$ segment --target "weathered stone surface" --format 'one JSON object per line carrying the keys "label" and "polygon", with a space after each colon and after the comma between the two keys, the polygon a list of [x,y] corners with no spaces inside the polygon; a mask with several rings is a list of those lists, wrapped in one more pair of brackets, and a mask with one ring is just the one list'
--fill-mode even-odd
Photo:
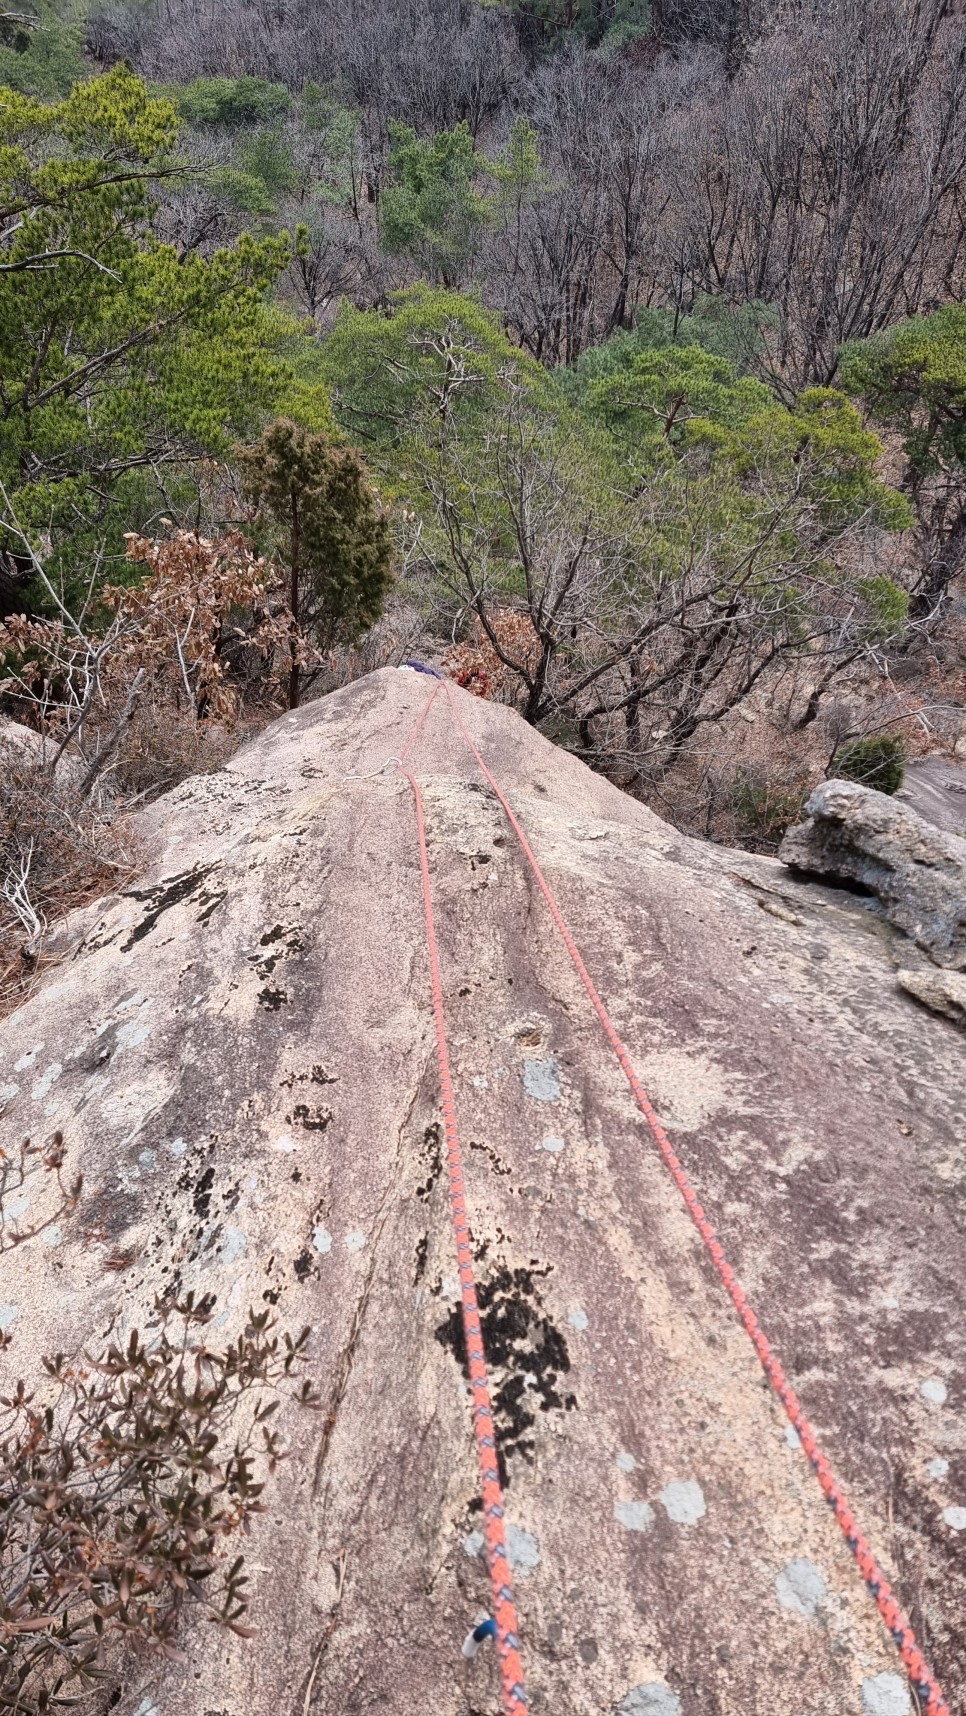
{"label": "weathered stone surface", "polygon": [[957,1024],[966,1026],[966,973],[937,969],[900,969],[896,974],[898,982],[904,989],[933,1010],[951,1019]]}
{"label": "weathered stone surface", "polygon": [[818,786],[806,805],[807,822],[788,830],[780,850],[781,861],[797,870],[859,884],[880,900],[890,921],[911,936],[939,965],[957,969],[966,968],[966,840],[935,829],[896,799],[849,781],[829,780]]}
{"label": "weathered stone surface", "polygon": [[917,760],[907,765],[903,785],[895,796],[924,820],[945,831],[963,837],[966,833],[966,768],[940,757],[931,756]]}
{"label": "weathered stone surface", "polygon": [[[185,1629],[186,1664],[133,1664],[116,1710],[172,1716],[497,1716],[500,1692],[492,1647],[465,1662],[461,1642],[488,1602],[467,1394],[452,1348],[457,1303],[411,795],[398,776],[368,776],[403,744],[427,695],[425,679],[387,670],[275,724],[219,774],[189,781],[138,819],[152,866],[137,888],[74,917],[61,963],[0,1033],[0,1141],[64,1130],[68,1172],[84,1172],[83,1204],[57,1236],[0,1249],[0,1324],[12,1335],[0,1382],[22,1375],[43,1389],[42,1352],[78,1353],[148,1322],[155,1295],[172,1284],[216,1294],[226,1341],[253,1305],[272,1303],[283,1328],[312,1324],[312,1368],[326,1411],[284,1419],[294,1453],[269,1486],[269,1510],[245,1544],[259,1638],[245,1643],[199,1623]],[[533,1711],[554,1715],[849,1716],[890,1708],[901,1666],[805,1458],[774,1400],[632,1102],[499,812],[441,705],[413,753],[425,792],[449,1031],[504,1452],[524,1652]],[[917,1006],[893,982],[897,934],[847,894],[794,878],[777,863],[691,843],[499,708],[462,697],[464,714],[518,811],[687,1167],[898,1592],[929,1618],[929,1645],[954,1710],[966,1699],[966,1539],[943,1516],[966,1503],[966,1086],[961,1033]],[[825,1582],[820,1618],[783,1607],[775,1581],[806,1560]],[[38,1217],[48,1192],[42,1174],[27,1186]],[[680,1485],[695,1504],[678,1524]]]}

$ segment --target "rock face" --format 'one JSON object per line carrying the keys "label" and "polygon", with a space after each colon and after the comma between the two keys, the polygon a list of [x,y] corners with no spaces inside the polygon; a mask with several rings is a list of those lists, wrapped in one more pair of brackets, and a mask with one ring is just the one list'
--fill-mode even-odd
{"label": "rock face", "polygon": [[903,988],[927,1006],[960,1024],[966,1026],[966,974],[955,971],[930,969],[901,970],[897,971],[897,980]]}
{"label": "rock face", "polygon": [[[460,1644],[487,1604],[470,1417],[458,1358],[455,1256],[441,1150],[432,1022],[411,792],[398,775],[373,773],[404,744],[428,691],[417,674],[387,670],[275,724],[220,773],[186,782],[139,819],[152,867],[136,888],[75,916],[44,986],[0,1028],[0,1123],[5,1143],[59,1129],[85,1188],[77,1214],[14,1249],[0,1241],[0,1323],[12,1337],[2,1372],[43,1389],[42,1353],[81,1353],[149,1322],[155,1295],[176,1286],[215,1295],[226,1342],[253,1306],[272,1305],[283,1329],[312,1325],[311,1365],[325,1411],[286,1417],[293,1454],[270,1483],[268,1510],[244,1546],[259,1637],[248,1643],[196,1622],[185,1627],[186,1664],[132,1661],[111,1707],[166,1716],[497,1716],[500,1695],[492,1646],[466,1662]],[[845,1716],[913,1711],[897,1655],[648,1136],[500,813],[440,701],[412,754],[423,783],[469,1209],[507,1480],[507,1514],[531,1707],[548,1715]],[[792,878],[778,863],[691,843],[501,709],[459,694],[464,717],[519,813],[674,1142],[900,1596],[913,1609],[953,1709],[966,1697],[966,1533],[955,1524],[966,1504],[966,1083],[961,1032],[897,989],[902,940],[848,895]],[[27,1183],[36,1222],[50,1193],[42,1173]]]}
{"label": "rock face", "polygon": [[896,796],[924,820],[945,831],[963,837],[966,833],[966,768],[938,757],[928,757],[907,764],[904,782]]}
{"label": "rock face", "polygon": [[829,780],[818,786],[806,805],[807,822],[788,831],[780,849],[781,860],[795,870],[857,883],[881,901],[888,919],[914,939],[938,965],[956,969],[966,968],[966,841],[936,829],[893,798],[846,780]]}

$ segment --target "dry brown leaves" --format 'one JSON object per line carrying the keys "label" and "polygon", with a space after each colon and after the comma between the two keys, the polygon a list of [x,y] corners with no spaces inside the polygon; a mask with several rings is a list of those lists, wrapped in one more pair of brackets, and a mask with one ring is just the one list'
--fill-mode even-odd
{"label": "dry brown leaves", "polygon": [[495,610],[488,614],[489,624],[496,640],[497,648],[477,618],[474,622],[474,638],[458,644],[443,658],[443,667],[458,684],[479,696],[502,702],[513,702],[521,686],[520,674],[502,660],[503,655],[527,672],[532,672],[539,661],[541,646],[529,615],[509,608]]}

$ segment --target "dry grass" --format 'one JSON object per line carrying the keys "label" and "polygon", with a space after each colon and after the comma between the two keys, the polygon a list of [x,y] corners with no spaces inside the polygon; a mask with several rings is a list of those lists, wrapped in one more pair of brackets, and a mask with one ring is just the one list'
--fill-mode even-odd
{"label": "dry grass", "polygon": [[123,885],[138,873],[139,857],[135,839],[114,807],[105,808],[103,802],[82,801],[74,776],[62,766],[52,778],[42,747],[0,738],[0,1017],[11,1011],[30,995],[40,973],[53,961],[46,947],[53,928],[71,911]]}

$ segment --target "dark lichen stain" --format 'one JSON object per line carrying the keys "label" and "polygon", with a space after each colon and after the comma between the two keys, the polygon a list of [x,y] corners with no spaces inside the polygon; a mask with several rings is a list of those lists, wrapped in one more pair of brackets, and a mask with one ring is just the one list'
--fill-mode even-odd
{"label": "dark lichen stain", "polygon": [[320,1085],[334,1084],[338,1081],[335,1076],[329,1075],[321,1064],[314,1064],[309,1072],[293,1072],[280,1081],[280,1089],[291,1089],[297,1084],[309,1082]]}
{"label": "dark lichen stain", "polygon": [[218,907],[227,897],[227,889],[212,891],[205,890],[199,897],[199,902],[204,907],[196,921],[200,924],[206,924],[211,918]]}
{"label": "dark lichen stain", "polygon": [[312,1256],[308,1249],[304,1249],[294,1263],[294,1271],[299,1281],[304,1281],[312,1271],[313,1263]]}
{"label": "dark lichen stain", "polygon": [[413,1281],[413,1285],[417,1285],[422,1279],[425,1273],[428,1253],[428,1235],[423,1234],[418,1241],[415,1250],[415,1261]]}
{"label": "dark lichen stain", "polygon": [[428,1201],[442,1171],[442,1135],[439,1123],[434,1123],[425,1129],[423,1156],[428,1160],[429,1173],[426,1180],[416,1188],[416,1196],[422,1201]]}
{"label": "dark lichen stain", "polygon": [[193,1207],[197,1216],[203,1220],[208,1217],[211,1205],[211,1190],[214,1180],[214,1168],[210,1164],[201,1174],[195,1183],[193,1194]]}
{"label": "dark lichen stain", "polygon": [[200,888],[206,877],[215,866],[196,867],[173,878],[170,882],[146,889],[132,889],[127,891],[128,896],[140,901],[150,902],[150,909],[122,946],[122,952],[130,951],[136,943],[145,938],[156,926],[162,915],[168,910],[192,897]]}
{"label": "dark lichen stain", "polygon": [[[501,1481],[508,1483],[507,1458],[517,1452],[532,1463],[535,1444],[530,1434],[536,1422],[535,1410],[570,1409],[576,1406],[576,1396],[559,1392],[560,1377],[571,1369],[567,1342],[545,1311],[535,1278],[549,1272],[532,1267],[511,1269],[500,1263],[488,1280],[478,1284],[477,1293],[485,1352],[496,1385],[492,1396]],[[435,1332],[437,1340],[452,1351],[467,1375],[465,1338],[461,1307],[456,1305]]]}
{"label": "dark lichen stain", "polygon": [[332,1120],[332,1111],[320,1106],[312,1109],[305,1103],[295,1105],[291,1116],[286,1116],[287,1124],[296,1124],[309,1131],[324,1131]]}
{"label": "dark lichen stain", "polygon": [[270,1011],[276,1011],[288,1002],[288,996],[286,992],[280,989],[271,989],[266,986],[258,993],[258,1004]]}
{"label": "dark lichen stain", "polygon": [[269,979],[279,962],[288,955],[302,950],[304,946],[298,926],[287,927],[277,923],[271,930],[265,932],[259,939],[258,947],[265,949],[271,948],[276,951],[261,954],[257,953],[249,955],[249,962],[263,979]]}
{"label": "dark lichen stain", "polygon": [[508,1176],[511,1171],[510,1167],[505,1163],[493,1147],[484,1143],[471,1140],[469,1146],[471,1150],[482,1153],[486,1156],[496,1174],[502,1176]]}

